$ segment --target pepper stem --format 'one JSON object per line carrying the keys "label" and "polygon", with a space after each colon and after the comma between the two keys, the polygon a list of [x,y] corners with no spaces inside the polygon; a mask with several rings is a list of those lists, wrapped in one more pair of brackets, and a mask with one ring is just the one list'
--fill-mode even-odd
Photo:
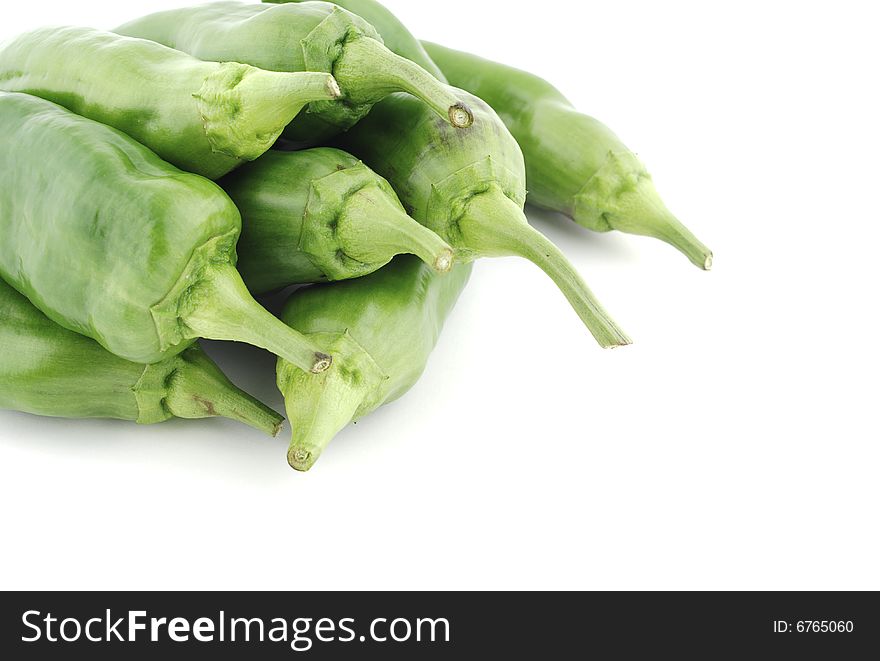
{"label": "pepper stem", "polygon": [[278,386],[284,396],[286,410],[292,429],[292,436],[287,455],[289,466],[300,471],[306,471],[310,469],[336,434],[352,421],[364,403],[371,398],[385,377],[368,353],[348,334],[320,333],[327,345],[332,347],[340,362],[339,368],[316,376],[308,375],[281,360],[278,363]]}
{"label": "pepper stem", "polygon": [[458,99],[453,88],[441,82],[418,65],[394,53],[377,40],[367,37],[356,37],[345,42],[342,53],[334,64],[333,73],[346,96],[354,103],[375,103],[393,92],[406,92],[421,100],[456,128],[467,128],[473,123],[474,117],[469,107]]}
{"label": "pepper stem", "polygon": [[707,271],[712,267],[713,253],[685,226],[668,210],[651,184],[639,185],[636,189],[621,196],[618,204],[623,205],[626,213],[609,214],[609,223],[616,229],[633,234],[643,235],[659,239],[678,249],[696,266]]}
{"label": "pepper stem", "polygon": [[322,72],[278,72],[255,69],[236,86],[244,99],[253,98],[255,102],[251,107],[243,109],[242,124],[251,127],[257,135],[276,131],[279,124],[286,125],[310,102],[339,99],[343,94],[336,80],[329,74]]}
{"label": "pepper stem", "polygon": [[598,343],[605,348],[630,344],[631,340],[617,325],[603,308],[572,265],[557,247],[539,232],[529,225],[520,207],[497,189],[493,188],[475,196],[469,201],[467,210],[458,223],[467,246],[479,246],[479,252],[491,256],[517,255],[530,260],[542,269],[557,285]]}
{"label": "pepper stem", "polygon": [[303,370],[314,373],[322,372],[330,367],[333,358],[320,350],[316,344],[275,317],[253,299],[236,269],[227,263],[209,268],[202,280],[190,294],[188,310],[181,312],[180,319],[196,336],[210,339],[239,341],[263,348],[287,360]]}
{"label": "pepper stem", "polygon": [[388,192],[375,185],[367,185],[350,195],[338,220],[337,232],[341,245],[348,256],[364,263],[373,264],[386,263],[397,254],[414,254],[437,272],[446,273],[452,268],[454,261],[454,250],[434,232],[420,224],[408,215],[399,204],[395,204]]}
{"label": "pepper stem", "polygon": [[[293,392],[285,393],[285,404],[288,417],[291,422],[292,436],[287,455],[289,465],[299,471],[306,471],[310,469],[330,442],[352,419],[365,397],[358,385],[340,377],[339,371],[335,370],[311,378],[299,371],[300,386]],[[318,382],[313,384],[304,382],[305,377]]]}
{"label": "pepper stem", "polygon": [[[280,72],[268,71],[236,63],[224,63],[213,75],[206,79],[196,98],[208,138],[216,151],[246,160],[255,160],[272,146],[286,126],[311,102],[337,99],[342,96],[339,87],[332,75],[321,72]],[[236,108],[237,112],[231,113],[230,108]]]}
{"label": "pepper stem", "polygon": [[687,256],[692,263],[704,270],[711,270],[713,256],[711,251],[667,209],[643,165],[632,152],[609,152],[605,162],[575,198],[572,214],[575,222],[587,228],[602,231],[613,229],[627,233],[652,237],[668,243]]}
{"label": "pepper stem", "polygon": [[212,360],[197,346],[189,348],[176,357],[178,363],[170,377],[164,402],[170,412],[180,418],[200,418],[220,416],[239,421],[274,437],[279,433],[284,417],[232,384]]}

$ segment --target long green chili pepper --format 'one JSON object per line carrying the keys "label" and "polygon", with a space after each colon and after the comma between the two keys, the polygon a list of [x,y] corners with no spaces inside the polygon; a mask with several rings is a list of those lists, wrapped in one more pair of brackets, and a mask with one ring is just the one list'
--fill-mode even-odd
{"label": "long green chili pepper", "polygon": [[390,96],[375,106],[370,114],[339,139],[339,146],[362,158],[367,164],[390,181],[410,216],[434,231],[456,249],[457,258],[467,260],[485,256],[519,255],[535,263],[553,279],[600,345],[607,347],[628,344],[629,340],[602,308],[574,268],[555,245],[529,225],[523,212],[526,193],[523,157],[518,145],[494,111],[483,101],[462,91],[475,115],[475,123],[467,129],[453,129],[428,112],[410,97],[398,94]]}
{"label": "long green chili pepper", "polygon": [[308,375],[282,359],[277,362],[277,383],[283,395],[293,434],[288,453],[288,463],[297,470],[308,470],[335,435],[350,422],[403,395],[413,386],[422,373],[447,316],[467,282],[472,268],[470,264],[457,265],[450,274],[440,276],[413,257],[405,255],[394,259],[390,265],[366,277],[330,285],[317,285],[298,290],[290,298],[282,314],[283,321],[332,349],[338,357],[336,368],[320,375]]}
{"label": "long green chili pepper", "polygon": [[121,34],[153,40],[205,60],[242,62],[271,71],[320,71],[334,74],[344,96],[341,100],[315,102],[285,130],[285,137],[298,142],[314,144],[350,127],[364,116],[375,102],[396,91],[408,92],[421,100],[453,126],[466,128],[473,120],[470,111],[449,88],[417,65],[385,48],[376,30],[360,17],[327,2],[309,2],[298,5],[262,5],[226,1],[160,12],[127,23],[115,30]]}
{"label": "long green chili pepper", "polygon": [[24,297],[4,282],[0,280],[0,345],[4,354],[0,366],[0,407],[41,415],[73,418],[94,417],[132,420],[144,424],[157,423],[173,417],[198,418],[221,416],[239,421],[273,436],[280,430],[283,418],[274,411],[234,386],[196,343],[175,356],[151,365],[138,364],[114,356],[93,340],[63,328],[45,316]]}
{"label": "long green chili pepper", "polygon": [[205,62],[153,42],[86,28],[44,28],[19,36],[0,48],[0,90],[31,93],[64,106],[76,113],[121,130],[156,152],[160,157],[182,169],[215,179],[268,150],[288,123],[310,102],[339,98],[339,88],[330,74],[317,72],[278,73],[235,62]]}
{"label": "long green chili pepper", "polygon": [[439,272],[447,272],[453,265],[453,251],[442,239],[407,215],[388,182],[346,152],[329,148],[316,148],[294,152],[271,151],[252,163],[245,165],[218,182],[227,192],[242,214],[243,230],[237,247],[239,270],[250,291],[256,294],[295,284],[355,278],[373,272],[401,253],[414,253]]}
{"label": "long green chili pepper", "polygon": [[[397,17],[381,4],[375,0],[335,0],[335,4],[359,16],[368,22],[379,32],[386,47],[393,52],[417,64],[439,80],[446,82],[444,75],[436,64],[427,53],[422,45],[408,30]],[[262,0],[269,4],[301,3],[307,0]]]}
{"label": "long green chili pepper", "polygon": [[501,116],[523,150],[526,165],[529,203],[564,213],[586,228],[598,231],[616,230],[660,239],[675,247],[699,267],[707,270],[711,268],[713,254],[666,207],[659,196],[645,167],[608,127],[592,117],[579,113],[557,89],[537,76],[465,53],[424,42],[424,46],[452,84],[463,88],[487,101]]}
{"label": "long green chili pepper", "polygon": [[0,276],[58,324],[93,338],[111,352],[132,362],[155,363],[180,352],[199,337],[243,341],[268,349],[307,370],[320,371],[329,367],[330,359],[318,347],[271,315],[251,297],[235,268],[235,246],[241,227],[239,211],[220,188],[205,178],[179,171],[121,132],[76,115],[48,101],[22,94],[0,93]]}

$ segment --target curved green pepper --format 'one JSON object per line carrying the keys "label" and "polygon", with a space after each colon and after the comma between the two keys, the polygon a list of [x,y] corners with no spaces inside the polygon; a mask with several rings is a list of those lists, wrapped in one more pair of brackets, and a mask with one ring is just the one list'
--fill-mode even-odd
{"label": "curved green pepper", "polygon": [[[335,0],[335,4],[362,18],[372,25],[379,33],[386,47],[394,53],[417,64],[440,81],[446,82],[444,75],[436,64],[427,53],[421,43],[416,39],[393,13],[375,0]],[[307,0],[261,0],[269,4],[301,3]]]}
{"label": "curved green pepper", "polygon": [[234,386],[220,370],[196,344],[177,355],[153,365],[133,363],[115,356],[90,339],[61,327],[49,319],[9,285],[0,280],[0,344],[3,350],[3,359],[0,363],[0,408],[12,409],[45,416],[117,418],[147,424],[163,421],[173,417],[198,418],[221,416],[239,421],[274,436],[280,429],[283,418],[274,411]]}
{"label": "curved green pepper", "polygon": [[48,101],[22,94],[0,92],[0,233],[0,276],[58,324],[94,339],[111,352],[132,362],[155,363],[182,351],[198,337],[244,341],[282,355],[304,369],[319,371],[328,367],[330,358],[310,341],[291,330],[253,300],[235,268],[235,244],[240,232],[240,216],[234,205],[217,185],[197,175],[181,172],[121,132],[76,115]]}
{"label": "curved green pepper", "polygon": [[299,5],[265,5],[234,2],[217,2],[156,13],[130,22],[116,29],[118,33],[152,40],[183,51],[204,60],[244,62],[265,70],[290,72],[317,71],[333,73],[345,97],[339,100],[315,102],[285,130],[285,137],[298,142],[314,144],[349,128],[369,112],[371,105],[393,92],[402,91],[414,95],[454,126],[468,126],[474,118],[451,89],[412,62],[391,52],[373,27],[359,17],[328,2],[309,2]]}
{"label": "curved green pepper", "polygon": [[330,74],[315,72],[285,73],[265,71],[238,62],[203,62],[185,54],[146,40],[134,39],[87,28],[66,27],[41,29],[20,36],[0,47],[0,90],[30,93],[63,106],[80,115],[121,130],[156,152],[161,158],[183,169],[214,179],[227,173],[242,163],[256,158],[271,147],[287,124],[310,102],[339,98],[340,90]]}
{"label": "curved green pepper", "polygon": [[523,150],[526,165],[529,203],[564,213],[586,228],[597,231],[615,230],[658,238],[677,248],[699,267],[708,270],[712,263],[712,252],[670,213],[660,198],[645,167],[608,127],[590,116],[577,112],[563,95],[549,83],[534,75],[472,55],[424,42],[424,46],[451,82],[483,98],[499,113]]}
{"label": "curved green pepper", "polygon": [[366,277],[330,285],[317,285],[295,291],[285,306],[281,318],[293,327],[332,349],[339,357],[336,368],[318,376],[307,374],[282,359],[277,362],[277,384],[283,395],[293,434],[288,453],[288,463],[297,470],[308,470],[335,435],[350,422],[405,394],[419,378],[436,343],[445,320],[467,282],[472,269],[470,264],[456,266],[448,275],[439,276],[416,258],[404,255],[394,259],[390,265]]}
{"label": "curved green pepper", "polygon": [[447,272],[453,264],[453,250],[434,233],[407,216],[391,186],[354,157],[338,149],[315,148],[295,152],[271,151],[252,163],[245,165],[218,182],[227,192],[242,214],[243,226],[237,249],[239,255],[238,268],[250,291],[257,294],[295,284],[355,278],[373,272],[401,253],[414,253],[439,272]]}
{"label": "curved green pepper", "polygon": [[392,95],[376,105],[369,115],[339,139],[339,146],[362,158],[371,167],[390,181],[410,216],[431,229],[456,249],[456,257],[465,260],[488,256],[518,255],[528,259],[540,267],[553,279],[601,346],[628,345],[629,340],[602,308],[574,268],[555,245],[529,225],[523,211],[525,199],[525,173],[522,154],[516,142],[492,109],[480,99],[462,91],[475,116],[474,125],[465,129],[452,129],[405,95]]}

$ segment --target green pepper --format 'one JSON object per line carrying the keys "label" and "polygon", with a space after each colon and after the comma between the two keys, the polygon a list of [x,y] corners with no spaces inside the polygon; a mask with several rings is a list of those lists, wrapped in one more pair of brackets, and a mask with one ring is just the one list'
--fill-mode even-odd
{"label": "green pepper", "polygon": [[72,418],[93,417],[133,420],[143,424],[157,423],[173,417],[198,418],[221,416],[239,421],[274,436],[280,429],[283,418],[274,411],[234,386],[207,355],[195,344],[179,354],[152,365],[137,364],[114,356],[93,340],[63,328],[49,319],[20,294],[4,282],[0,280],[0,345],[3,349],[3,358],[0,362],[0,408],[12,409],[40,415]]}
{"label": "green pepper", "polygon": [[42,29],[19,36],[0,48],[0,89],[33,94],[61,105],[76,113],[121,130],[156,152],[160,157],[182,169],[214,179],[224,175],[242,163],[256,158],[270,148],[287,124],[310,102],[339,98],[340,92],[331,74],[315,72],[285,73],[266,71],[235,62],[205,62],[152,42],[86,28],[67,27]]}
{"label": "green pepper", "polygon": [[48,101],[22,94],[0,92],[0,233],[0,276],[58,324],[94,339],[111,352],[135,363],[156,363],[181,351],[199,337],[244,341],[282,355],[304,369],[318,371],[329,367],[330,358],[309,340],[291,330],[252,299],[235,267],[235,245],[242,225],[239,212],[225,193],[213,181],[179,171],[121,132],[76,115]]}
{"label": "green pepper", "polygon": [[440,273],[452,268],[453,251],[442,239],[407,215],[388,182],[345,151],[328,148],[315,148],[296,152],[272,151],[218,181],[242,213],[243,229],[238,245],[238,268],[250,291],[256,294],[295,284],[355,278],[373,272],[401,253],[414,253]]}
{"label": "green pepper", "polygon": [[645,167],[608,127],[592,117],[579,113],[557,89],[537,76],[465,53],[424,42],[424,46],[451,82],[486,100],[500,115],[520,145],[525,156],[529,203],[564,213],[586,228],[597,231],[615,230],[657,238],[674,246],[699,267],[708,270],[712,263],[712,252],[704,245],[669,211],[660,198]]}
{"label": "green pepper", "polygon": [[394,259],[390,265],[366,277],[339,283],[316,285],[298,290],[289,299],[282,313],[282,319],[293,327],[331,349],[338,358],[335,369],[319,375],[309,375],[284,360],[277,361],[277,384],[282,393],[293,433],[288,452],[288,462],[295,469],[305,471],[313,465],[332,438],[348,423],[405,394],[418,380],[436,343],[445,320],[467,282],[472,269],[470,264],[457,265],[449,274],[441,276],[413,257],[405,255]]}
{"label": "green pepper", "polygon": [[462,91],[475,115],[474,125],[465,129],[452,129],[406,95],[395,94],[378,103],[370,114],[339,139],[339,146],[357,155],[392,184],[409,215],[433,231],[455,248],[457,259],[466,260],[487,256],[518,255],[531,260],[552,278],[599,343],[605,347],[628,344],[629,340],[601,307],[574,268],[555,245],[529,225],[523,211],[526,193],[523,157],[518,145],[494,111],[484,101]]}
{"label": "green pepper", "polygon": [[[335,4],[362,18],[372,25],[379,33],[386,47],[394,53],[417,64],[439,80],[446,82],[444,75],[436,64],[427,53],[420,42],[413,36],[397,17],[381,4],[375,0],[335,0]],[[307,0],[261,0],[269,4],[301,3]]]}
{"label": "green pepper", "polygon": [[160,12],[130,22],[116,29],[120,34],[149,39],[183,51],[204,60],[243,62],[266,70],[287,72],[316,71],[333,73],[345,97],[339,100],[315,102],[285,130],[285,137],[296,142],[314,144],[351,127],[368,112],[373,104],[393,92],[400,91],[415,95],[453,126],[466,127],[473,121],[472,115],[451,90],[417,65],[385,48],[376,30],[363,19],[330,3],[310,2],[299,5],[265,5],[234,2],[216,2]]}

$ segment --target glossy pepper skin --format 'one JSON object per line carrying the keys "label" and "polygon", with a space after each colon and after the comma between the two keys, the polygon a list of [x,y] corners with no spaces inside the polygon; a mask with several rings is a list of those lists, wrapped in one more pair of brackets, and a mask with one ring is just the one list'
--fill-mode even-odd
{"label": "glossy pepper skin", "polygon": [[314,148],[292,152],[272,150],[254,162],[246,165],[218,181],[242,213],[243,229],[238,245],[238,268],[251,293],[262,293],[290,285],[362,277],[385,265],[398,253],[416,254],[438,272],[447,272],[453,265],[453,251],[442,239],[407,215],[389,183],[347,152],[329,148]]}
{"label": "glossy pepper skin", "polygon": [[311,467],[334,436],[350,422],[403,395],[414,385],[424,370],[444,323],[470,276],[472,264],[457,265],[448,275],[438,275],[414,257],[405,255],[394,259],[390,265],[366,277],[330,285],[317,285],[295,291],[282,312],[283,321],[332,349],[339,359],[335,369],[317,376],[309,375],[283,360],[277,362],[277,384],[283,394],[293,433],[287,460],[294,469],[305,471]]}
{"label": "glossy pepper skin", "polygon": [[392,184],[409,215],[433,231],[455,248],[456,258],[464,261],[481,257],[519,255],[535,263],[553,279],[598,342],[605,347],[628,344],[629,340],[601,307],[574,268],[554,244],[529,225],[523,212],[526,193],[523,157],[518,145],[496,114],[483,100],[463,92],[475,116],[473,125],[465,129],[452,129],[405,95],[392,95],[376,105],[371,113],[338,140],[338,146],[358,156]]}
{"label": "glossy pepper skin", "polygon": [[57,103],[80,115],[121,130],[181,169],[215,179],[268,150],[288,123],[310,102],[338,98],[341,92],[330,74],[315,72],[285,73],[265,71],[238,62],[205,62],[156,43],[87,28],[63,27],[40,29],[15,38],[0,48],[0,90],[32,94]]}
{"label": "glossy pepper skin", "polygon": [[669,212],[659,196],[645,167],[609,128],[594,118],[576,111],[571,104],[556,88],[537,76],[469,54],[424,42],[424,47],[451,83],[483,98],[497,111],[522,148],[526,165],[529,203],[564,213],[586,228],[597,231],[617,230],[661,239],[677,248],[699,267],[708,270],[712,263],[712,252]]}
{"label": "glossy pepper skin", "polygon": [[[414,62],[439,80],[446,82],[444,75],[436,64],[429,56],[420,42],[416,39],[396,16],[376,0],[337,0],[335,4],[359,16],[368,22],[379,32],[386,47],[394,53]],[[305,0],[262,0],[267,3],[272,4],[301,3]]]}
{"label": "glossy pepper skin", "polygon": [[0,345],[4,354],[0,363],[0,408],[12,409],[45,416],[80,418],[112,418],[136,421],[143,424],[157,423],[173,417],[196,418],[222,416],[242,422],[273,436],[279,431],[283,418],[254,398],[235,387],[199,347],[194,345],[173,357],[152,365],[134,363],[114,356],[94,341],[55,324],[10,286],[0,280]]}
{"label": "glossy pepper skin", "polygon": [[371,105],[393,92],[402,91],[415,95],[446,121],[456,126],[468,126],[473,118],[450,88],[410,61],[389,51],[374,28],[361,18],[330,3],[322,2],[278,5],[246,3],[228,1],[211,3],[161,12],[134,20],[116,29],[118,33],[152,40],[183,51],[203,60],[243,62],[269,71],[288,72],[310,71],[333,73],[344,97],[335,101],[318,101],[310,104],[309,111],[296,118],[285,131],[285,138],[302,144],[315,144],[349,128],[370,111]]}
{"label": "glossy pepper skin", "polygon": [[29,95],[0,92],[0,235],[0,276],[58,324],[94,339],[111,352],[133,362],[156,363],[180,352],[199,337],[244,341],[285,356],[305,369],[327,369],[330,360],[319,348],[291,330],[253,300],[235,268],[235,244],[240,232],[240,214],[228,197],[214,182],[176,169],[121,132],[76,115],[52,103]]}

